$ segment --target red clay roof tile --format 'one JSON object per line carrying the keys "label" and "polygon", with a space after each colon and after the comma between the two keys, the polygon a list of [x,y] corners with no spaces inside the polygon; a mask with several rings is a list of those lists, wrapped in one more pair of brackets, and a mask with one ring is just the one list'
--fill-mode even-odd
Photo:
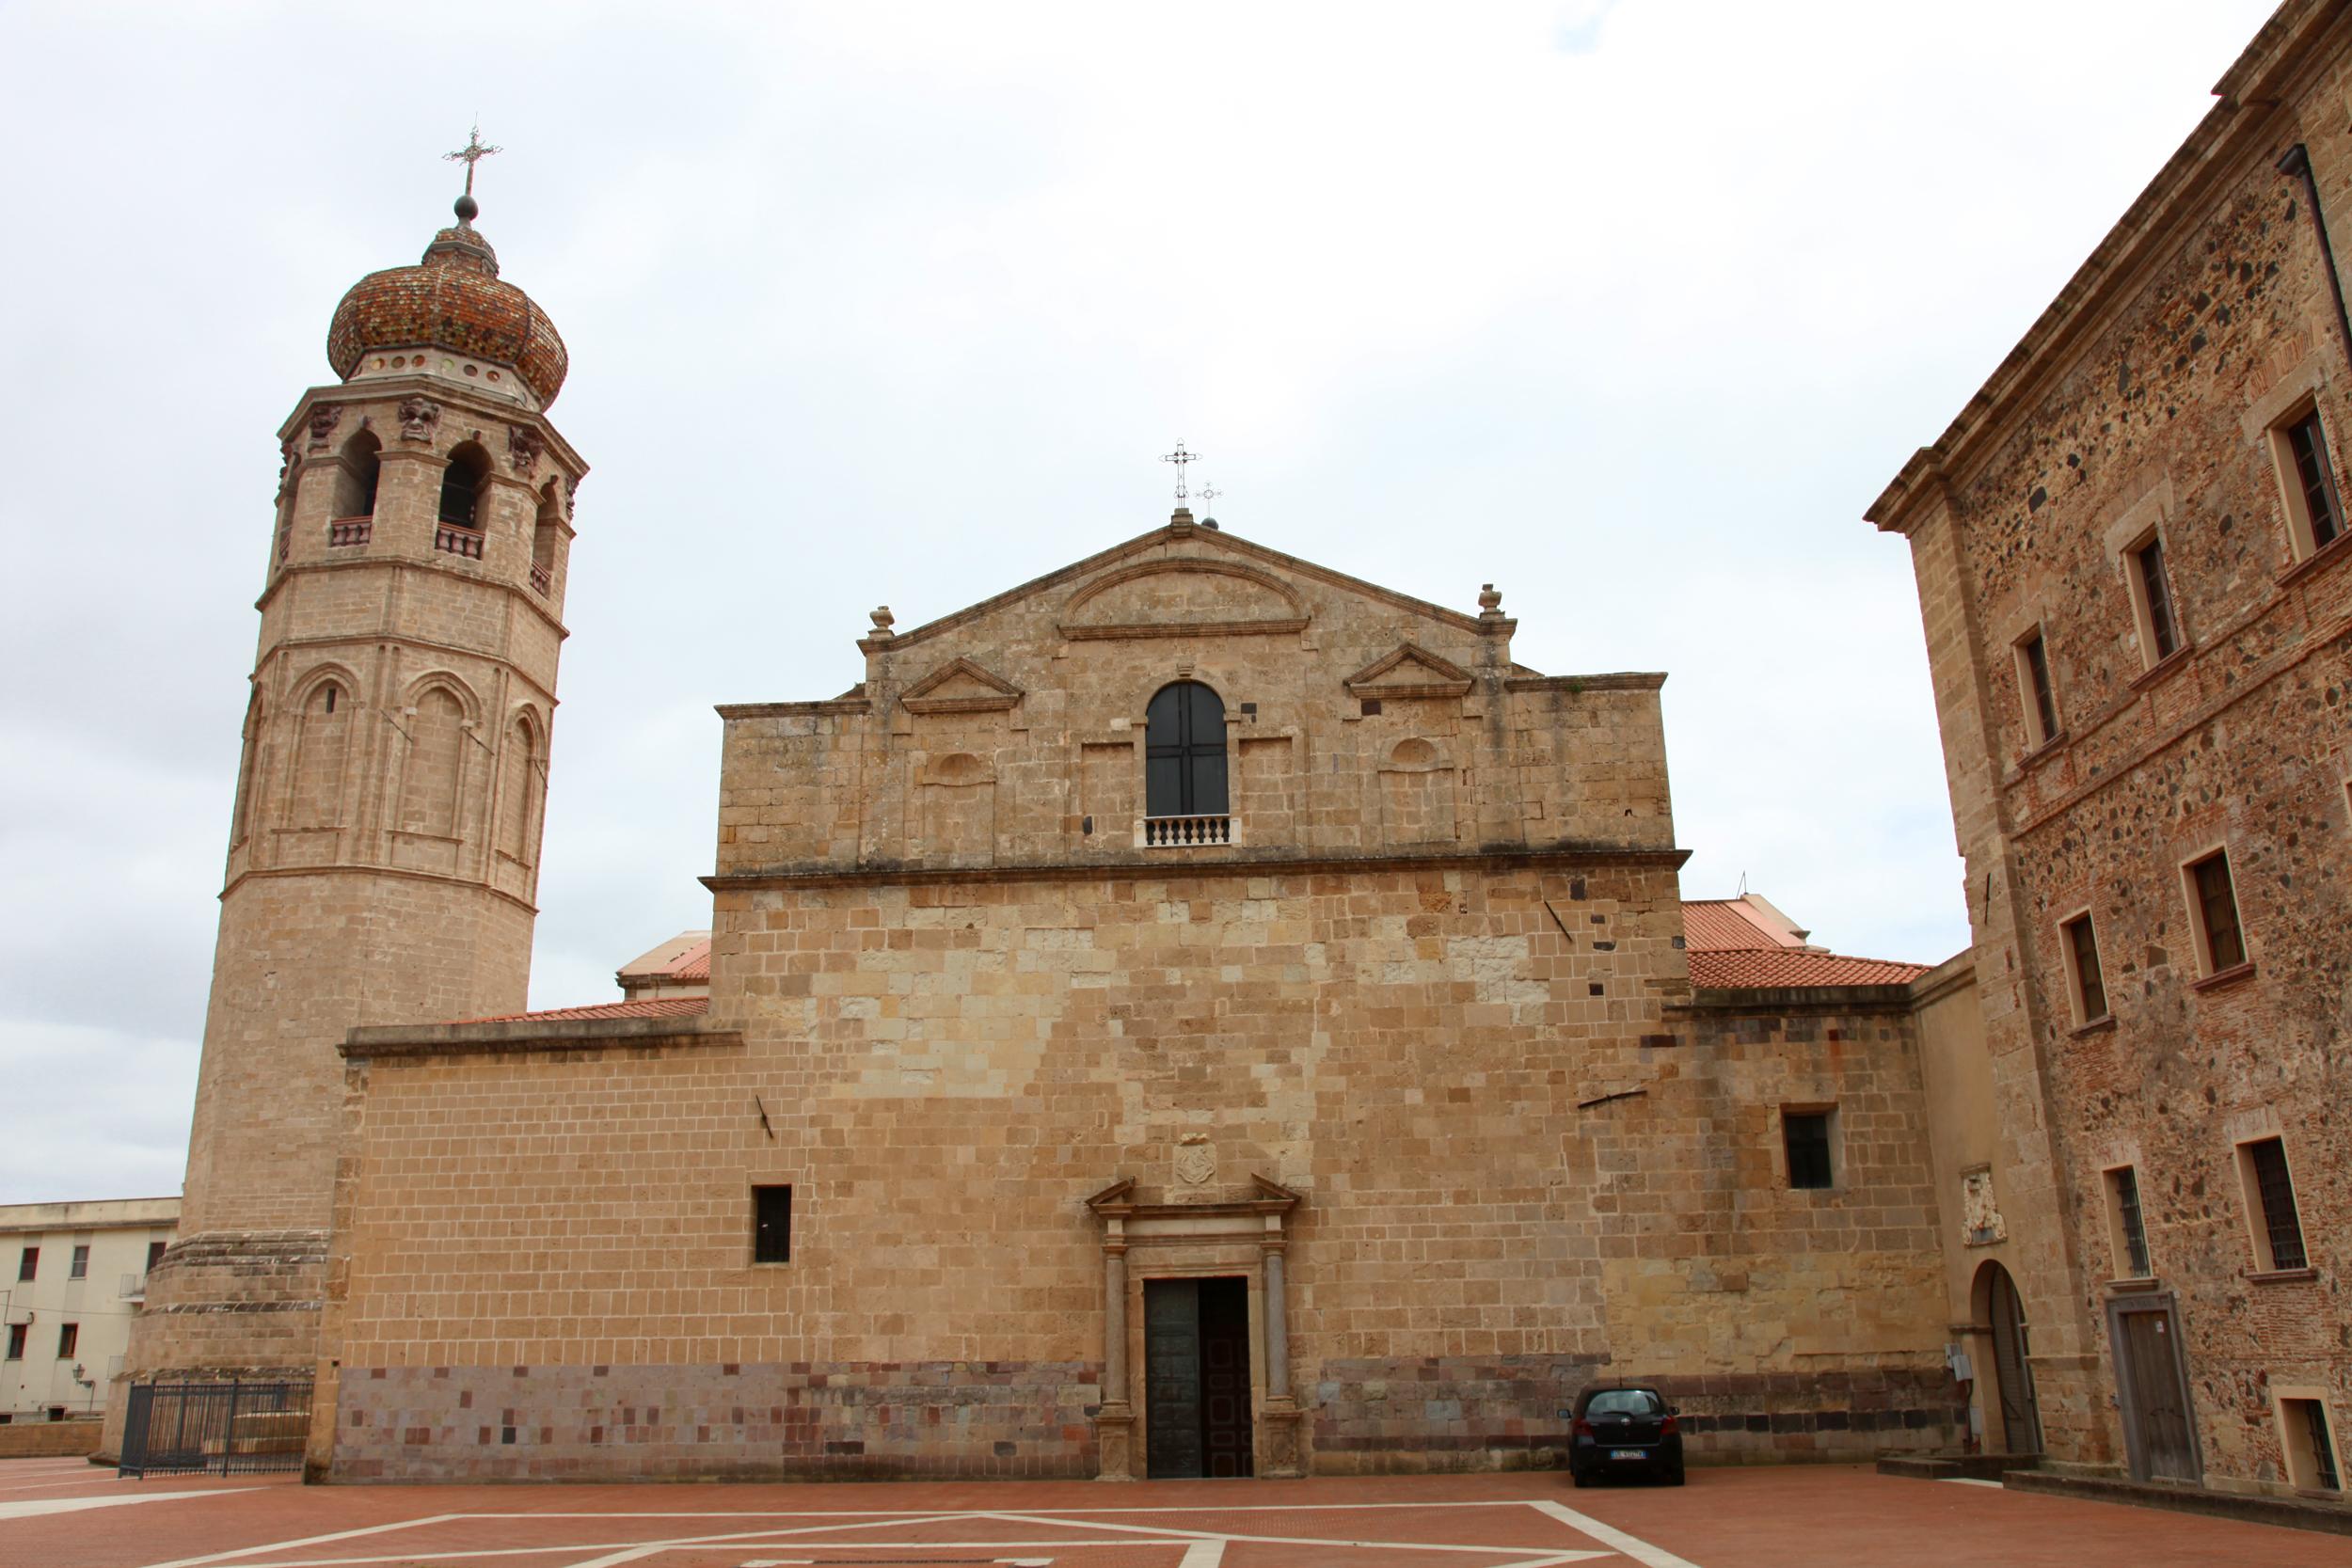
{"label": "red clay roof tile", "polygon": [[1693,985],[1706,988],[1849,987],[1902,986],[1927,973],[1931,966],[1783,948],[1695,950],[1689,952],[1689,966]]}

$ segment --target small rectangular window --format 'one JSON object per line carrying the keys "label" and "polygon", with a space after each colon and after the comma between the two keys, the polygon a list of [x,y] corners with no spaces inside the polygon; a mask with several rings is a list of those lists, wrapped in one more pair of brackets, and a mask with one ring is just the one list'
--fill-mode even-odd
{"label": "small rectangular window", "polygon": [[2136,1168],[2128,1165],[2111,1169],[2106,1173],[2112,1244],[2118,1278],[2147,1278],[2153,1276],[2152,1259],[2146,1237]]}
{"label": "small rectangular window", "polygon": [[40,1248],[37,1246],[26,1246],[21,1252],[18,1277],[19,1282],[34,1280]]}
{"label": "small rectangular window", "polygon": [[2290,520],[2297,536],[2298,554],[2308,555],[2331,543],[2343,531],[2343,514],[2325,432],[2315,407],[2290,422],[2282,432],[2292,473],[2290,489]]}
{"label": "small rectangular window", "polygon": [[2086,1024],[2107,1017],[2108,1008],[2094,928],[2089,913],[2067,922],[2062,928],[2066,941],[2066,961],[2073,986],[2077,1025]]}
{"label": "small rectangular window", "polygon": [[754,1262],[758,1263],[785,1263],[790,1260],[791,1198],[793,1189],[788,1185],[769,1185],[753,1187],[755,1205],[755,1241]]}
{"label": "small rectangular window", "polygon": [[1832,1148],[1832,1112],[1806,1112],[1783,1111],[1783,1119],[1789,1187],[1796,1189],[1825,1189],[1834,1185]]}
{"label": "small rectangular window", "polygon": [[2056,739],[2060,730],[2046,642],[2039,626],[2017,644],[2020,688],[2026,709],[2030,741],[2036,749]]}
{"label": "small rectangular window", "polygon": [[2247,956],[2226,850],[2194,863],[2188,869],[2201,957],[2204,959],[2204,974],[2213,974],[2246,963]]}
{"label": "small rectangular window", "polygon": [[146,1268],[151,1272],[167,1251],[169,1243],[165,1241],[151,1241],[148,1246]]}
{"label": "small rectangular window", "polygon": [[2298,1270],[2309,1266],[2297,1212],[2293,1183],[2281,1139],[2274,1136],[2240,1145],[2241,1175],[2253,1225],[2257,1267],[2263,1272]]}
{"label": "small rectangular window", "polygon": [[2341,1492],[2342,1483],[2325,1403],[2317,1398],[2280,1398],[2280,1406],[2282,1443],[2290,1483],[2299,1488]]}
{"label": "small rectangular window", "polygon": [[73,1246],[70,1261],[69,1279],[87,1279],[90,1247],[86,1244],[77,1244]]}
{"label": "small rectangular window", "polygon": [[2132,574],[2139,620],[2147,648],[2146,657],[2152,665],[2169,657],[2181,647],[2181,637],[2169,590],[2161,539],[2152,534],[2132,555]]}
{"label": "small rectangular window", "polygon": [[66,1323],[59,1325],[57,1354],[58,1359],[68,1359],[75,1354],[78,1344],[78,1323]]}
{"label": "small rectangular window", "polygon": [[6,1360],[22,1360],[24,1353],[28,1325],[20,1323],[8,1325]]}

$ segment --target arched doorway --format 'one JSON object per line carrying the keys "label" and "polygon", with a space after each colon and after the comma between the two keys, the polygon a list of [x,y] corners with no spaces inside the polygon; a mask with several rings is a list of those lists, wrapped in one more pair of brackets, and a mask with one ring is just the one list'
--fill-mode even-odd
{"label": "arched doorway", "polygon": [[2001,1451],[2011,1453],[2040,1453],[2043,1446],[2029,1365],[2027,1324],[2021,1298],[2009,1272],[1998,1262],[1987,1260],[1979,1271],[1974,1292],[1977,1321],[1989,1331],[1994,1354],[1994,1384],[2001,1428]]}

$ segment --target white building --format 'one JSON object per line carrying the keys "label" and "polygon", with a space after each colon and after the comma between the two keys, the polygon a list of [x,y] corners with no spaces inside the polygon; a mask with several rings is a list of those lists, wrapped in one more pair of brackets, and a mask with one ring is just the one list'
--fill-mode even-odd
{"label": "white building", "polygon": [[103,1414],[107,1385],[125,1351],[132,1321],[143,1304],[148,1268],[174,1239],[182,1201],[179,1197],[0,1205],[0,1320],[5,1320],[5,1343],[0,1354],[0,1422],[64,1419]]}

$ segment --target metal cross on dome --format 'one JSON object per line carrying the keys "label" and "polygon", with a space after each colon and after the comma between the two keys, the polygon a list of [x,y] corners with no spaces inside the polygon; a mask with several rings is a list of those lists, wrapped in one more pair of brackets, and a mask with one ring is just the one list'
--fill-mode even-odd
{"label": "metal cross on dome", "polygon": [[1181,438],[1172,453],[1162,455],[1161,460],[1177,465],[1178,480],[1174,494],[1178,500],[1188,499],[1185,482],[1185,465],[1198,460],[1200,454],[1191,453],[1186,449]]}
{"label": "metal cross on dome", "polygon": [[476,165],[480,159],[501,152],[503,149],[497,146],[481,144],[479,136],[478,121],[469,131],[469,144],[463,149],[444,154],[445,161],[463,161],[467,166],[465,194],[469,198],[471,195]]}

